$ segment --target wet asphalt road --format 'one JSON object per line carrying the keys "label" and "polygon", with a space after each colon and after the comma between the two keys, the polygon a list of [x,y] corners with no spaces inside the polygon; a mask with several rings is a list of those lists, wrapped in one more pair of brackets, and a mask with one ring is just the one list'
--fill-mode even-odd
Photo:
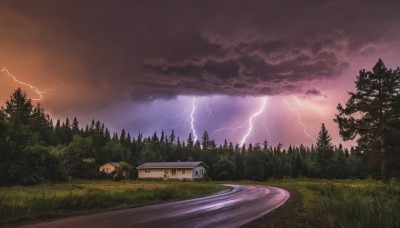
{"label": "wet asphalt road", "polygon": [[115,211],[99,213],[51,221],[42,223],[31,224],[24,227],[38,227],[42,228],[49,227],[82,227],[86,228],[93,227],[163,227],[238,227],[264,215],[269,212],[284,204],[290,195],[287,191],[282,189],[264,186],[227,185],[233,188],[231,189],[214,195],[190,200],[140,207]]}

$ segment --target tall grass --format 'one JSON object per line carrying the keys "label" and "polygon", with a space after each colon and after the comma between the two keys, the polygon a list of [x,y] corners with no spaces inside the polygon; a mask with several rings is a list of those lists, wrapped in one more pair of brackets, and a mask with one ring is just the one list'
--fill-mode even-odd
{"label": "tall grass", "polygon": [[296,224],[302,227],[400,227],[400,184],[396,181],[385,183],[373,180],[339,180],[335,181],[327,180],[297,179],[287,179],[282,181],[276,180],[270,181],[265,184],[282,187],[294,190],[300,193],[302,198],[301,208],[296,210],[301,213],[289,215],[294,219],[302,224]]}
{"label": "tall grass", "polygon": [[320,195],[326,196],[326,198],[323,202],[323,210],[327,212],[328,221],[331,226],[350,227],[400,227],[400,186],[392,184],[377,184],[370,186],[342,186],[332,185]]}
{"label": "tall grass", "polygon": [[175,200],[186,199],[208,194],[221,190],[221,187],[211,183],[187,182],[127,181],[118,182],[108,181],[83,181],[58,184],[48,184],[25,187],[18,187],[0,188],[0,221],[13,221],[25,218],[39,218],[94,211],[100,211],[106,209],[112,209],[133,207]]}

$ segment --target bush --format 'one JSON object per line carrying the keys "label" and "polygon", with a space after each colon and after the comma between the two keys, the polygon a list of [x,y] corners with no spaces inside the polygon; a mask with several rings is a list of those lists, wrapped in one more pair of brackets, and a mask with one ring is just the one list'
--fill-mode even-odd
{"label": "bush", "polygon": [[123,179],[123,176],[119,173],[118,172],[113,175],[113,180],[115,181],[119,181]]}
{"label": "bush", "polygon": [[99,180],[103,180],[112,179],[113,177],[113,176],[104,172],[98,172],[97,174],[96,172],[95,179]]}
{"label": "bush", "polygon": [[206,182],[208,182],[212,181],[212,180],[208,174],[209,173],[205,173],[203,176],[203,180]]}

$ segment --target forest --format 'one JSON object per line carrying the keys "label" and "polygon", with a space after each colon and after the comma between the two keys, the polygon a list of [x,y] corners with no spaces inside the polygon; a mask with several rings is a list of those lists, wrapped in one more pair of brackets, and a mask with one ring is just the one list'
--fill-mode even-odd
{"label": "forest", "polygon": [[83,128],[77,118],[53,121],[40,104],[34,105],[21,88],[16,89],[0,110],[0,185],[35,184],[43,182],[64,181],[75,179],[95,179],[112,178],[98,172],[98,167],[106,162],[125,161],[133,172],[131,178],[135,178],[135,167],[145,162],[170,161],[203,161],[209,166],[208,177],[213,180],[251,180],[262,181],[273,178],[278,179],[285,177],[305,177],[331,179],[362,178],[370,177],[379,179],[400,178],[400,172],[400,78],[400,70],[387,69],[380,59],[371,71],[361,70],[355,83],[356,91],[349,93],[350,97],[344,106],[339,104],[337,108],[338,112],[334,120],[338,125],[343,140],[356,140],[357,146],[345,149],[342,145],[333,145],[329,133],[322,122],[316,144],[309,147],[280,144],[276,146],[269,145],[266,140],[262,143],[239,145],[226,141],[218,146],[205,130],[200,141],[194,141],[190,133],[186,139],[176,137],[173,130],[166,132],[155,132],[150,136],[144,136],[140,133],[134,136],[124,130],[119,133],[111,133],[104,123],[94,120]]}

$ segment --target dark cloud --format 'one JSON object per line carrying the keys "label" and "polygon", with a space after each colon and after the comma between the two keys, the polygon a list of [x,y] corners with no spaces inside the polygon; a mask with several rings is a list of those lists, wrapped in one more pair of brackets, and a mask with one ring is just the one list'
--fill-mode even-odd
{"label": "dark cloud", "polygon": [[[179,85],[180,91],[184,91],[193,83],[197,83],[196,91],[186,90],[187,93],[225,94],[232,95],[252,95],[256,96],[295,93],[299,92],[309,81],[319,79],[331,79],[339,75],[344,68],[350,64],[346,61],[347,55],[347,42],[341,33],[334,33],[326,37],[315,38],[311,41],[269,40],[261,38],[245,41],[241,40],[219,39],[220,49],[225,49],[225,54],[221,56],[216,55],[202,56],[191,56],[181,62],[169,62],[165,59],[161,64],[148,64],[149,69],[160,69],[156,71],[150,71],[149,78],[159,78],[153,84],[160,84],[161,78],[166,77],[173,81],[189,76],[191,80],[181,81]],[[188,59],[195,57],[196,61]]]}
{"label": "dark cloud", "polygon": [[322,95],[320,91],[316,89],[311,89],[306,91],[306,95],[319,96],[321,96]]}
{"label": "dark cloud", "polygon": [[225,79],[238,76],[240,67],[238,62],[234,60],[222,61],[218,62],[213,60],[207,60],[207,61],[203,66],[207,73],[208,73],[219,78]]}
{"label": "dark cloud", "polygon": [[[135,100],[169,99],[179,95],[210,95],[214,94],[237,95],[272,95],[296,93],[308,93],[310,82],[317,80],[334,80],[349,66],[355,53],[369,53],[379,49],[379,42],[384,39],[396,43],[400,38],[399,17],[399,4],[395,1],[388,1],[384,4],[374,1],[314,1],[310,0],[300,1],[207,1],[191,2],[175,0],[162,2],[156,1],[132,1],[122,0],[117,2],[85,0],[78,3],[65,0],[17,1],[8,0],[0,3],[0,61],[18,67],[22,65],[26,67],[24,72],[32,72],[31,66],[20,63],[22,59],[37,66],[32,77],[39,81],[56,80],[69,83],[78,80],[88,86],[105,88],[101,90],[87,89],[97,94],[81,97],[78,102],[85,108],[89,103],[98,106],[101,102],[123,97],[131,97]],[[101,97],[95,103],[90,97]]]}

